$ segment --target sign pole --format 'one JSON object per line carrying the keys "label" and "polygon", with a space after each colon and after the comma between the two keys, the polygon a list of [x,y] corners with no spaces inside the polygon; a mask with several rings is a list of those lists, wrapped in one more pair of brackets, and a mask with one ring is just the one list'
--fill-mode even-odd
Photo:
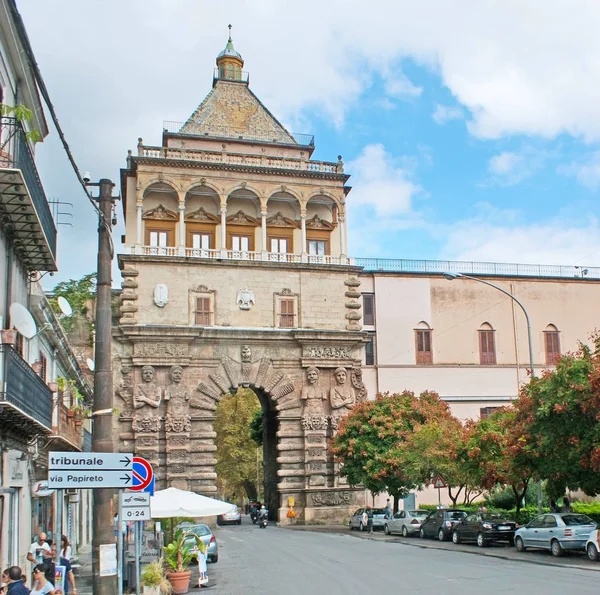
{"label": "sign pole", "polygon": [[441,508],[441,488],[439,487],[437,488],[438,492],[438,504]]}
{"label": "sign pole", "polygon": [[56,549],[55,556],[55,562],[57,566],[60,565],[60,557],[62,542],[61,543],[62,535],[62,516],[64,504],[63,501],[64,496],[64,492],[62,489],[58,489],[56,493],[57,493],[56,533],[54,537],[54,544]]}
{"label": "sign pole", "polygon": [[118,559],[118,595],[123,595],[123,589],[124,567],[123,563],[124,559],[123,526],[123,521],[122,498],[123,490],[119,489],[118,508],[117,529]]}
{"label": "sign pole", "polygon": [[136,575],[136,595],[140,595],[140,575],[141,577],[140,568],[141,547],[140,538],[140,522],[135,520],[135,547],[136,559],[135,563]]}

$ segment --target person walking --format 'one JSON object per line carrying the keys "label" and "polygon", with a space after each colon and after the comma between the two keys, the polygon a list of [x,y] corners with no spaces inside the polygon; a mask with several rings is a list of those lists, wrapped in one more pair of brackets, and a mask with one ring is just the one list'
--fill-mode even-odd
{"label": "person walking", "polygon": [[372,508],[368,507],[367,512],[367,524],[368,532],[372,534],[373,532],[373,512]]}
{"label": "person walking", "polygon": [[7,595],[26,595],[30,594],[30,590],[25,586],[23,574],[21,568],[18,566],[13,566],[5,570],[6,578],[7,585],[6,590]]}
{"label": "person walking", "polygon": [[389,498],[388,498],[386,502],[386,506],[384,510],[386,519],[391,519],[392,517],[392,513],[391,502]]}
{"label": "person walking", "polygon": [[557,513],[559,512],[559,508],[555,500],[551,500],[550,503],[550,513]]}
{"label": "person walking", "polygon": [[34,568],[33,572],[34,582],[32,590],[30,592],[31,595],[57,595],[52,582],[47,578],[50,576],[54,577],[54,564],[49,565],[37,564]]}
{"label": "person walking", "polygon": [[61,546],[60,557],[66,559],[70,561],[72,557],[72,549],[68,539],[66,535],[62,535],[61,540]]}
{"label": "person walking", "polygon": [[571,507],[569,498],[565,496],[564,498],[563,496],[563,505],[561,511],[562,512],[566,513],[570,513],[571,511]]}
{"label": "person walking", "polygon": [[44,559],[51,556],[51,548],[48,542],[46,533],[40,532],[37,537],[37,540],[32,543],[27,554],[27,560],[34,564],[40,564],[44,562]]}

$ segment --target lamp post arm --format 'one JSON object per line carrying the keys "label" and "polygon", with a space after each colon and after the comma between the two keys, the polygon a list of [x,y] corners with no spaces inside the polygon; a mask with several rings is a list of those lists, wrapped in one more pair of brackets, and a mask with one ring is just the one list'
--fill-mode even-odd
{"label": "lamp post arm", "polygon": [[531,374],[532,378],[535,377],[532,335],[530,318],[526,309],[522,303],[512,294],[497,285],[479,278],[466,275],[461,275],[462,278],[473,280],[487,285],[496,289],[506,295],[519,305],[525,315],[527,327],[529,354]]}

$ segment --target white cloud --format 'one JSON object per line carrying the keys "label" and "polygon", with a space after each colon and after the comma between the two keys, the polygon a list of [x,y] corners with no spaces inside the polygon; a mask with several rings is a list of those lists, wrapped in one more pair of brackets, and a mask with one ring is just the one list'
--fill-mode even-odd
{"label": "white cloud", "polygon": [[449,121],[454,120],[460,119],[464,118],[464,111],[460,107],[454,106],[447,106],[439,104],[436,104],[436,108],[432,115],[432,117],[436,123],[442,125]]}
{"label": "white cloud", "polygon": [[403,73],[399,73],[393,78],[387,78],[385,85],[385,89],[386,93],[394,97],[403,98],[419,98],[423,91],[423,88],[419,86],[415,86]]}
{"label": "white cloud", "polygon": [[534,175],[542,168],[549,153],[544,151],[538,150],[532,147],[524,147],[520,152],[511,152],[507,151],[499,153],[491,158],[488,163],[488,169],[490,176],[488,183],[504,186],[510,186],[515,185]]}
{"label": "white cloud", "polygon": [[435,233],[446,238],[440,253],[440,258],[454,260],[470,261],[572,265],[600,265],[600,226],[598,220],[590,215],[581,217],[575,222],[564,216],[530,224],[523,221],[521,215],[515,211],[505,211],[486,205],[479,205],[475,216],[438,229]]}
{"label": "white cloud", "polygon": [[414,158],[406,158],[394,159],[381,144],[366,145],[360,155],[354,161],[347,163],[347,170],[352,172],[353,190],[348,199],[350,209],[357,205],[367,205],[373,208],[377,216],[399,216],[411,214],[413,197],[421,192],[421,187],[411,180],[413,174]]}
{"label": "white cloud", "polygon": [[580,184],[593,190],[597,189],[600,184],[600,151],[591,154],[582,160],[574,162],[567,166],[560,167],[558,171],[564,175],[575,177]]}

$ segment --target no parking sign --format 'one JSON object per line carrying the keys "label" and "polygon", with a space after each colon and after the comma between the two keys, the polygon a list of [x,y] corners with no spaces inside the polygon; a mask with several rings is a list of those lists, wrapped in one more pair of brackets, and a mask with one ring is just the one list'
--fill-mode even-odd
{"label": "no parking sign", "polygon": [[135,491],[141,491],[148,492],[152,495],[154,495],[154,490],[155,482],[153,470],[151,464],[144,458],[135,456],[133,457],[132,476],[132,486],[128,489]]}

